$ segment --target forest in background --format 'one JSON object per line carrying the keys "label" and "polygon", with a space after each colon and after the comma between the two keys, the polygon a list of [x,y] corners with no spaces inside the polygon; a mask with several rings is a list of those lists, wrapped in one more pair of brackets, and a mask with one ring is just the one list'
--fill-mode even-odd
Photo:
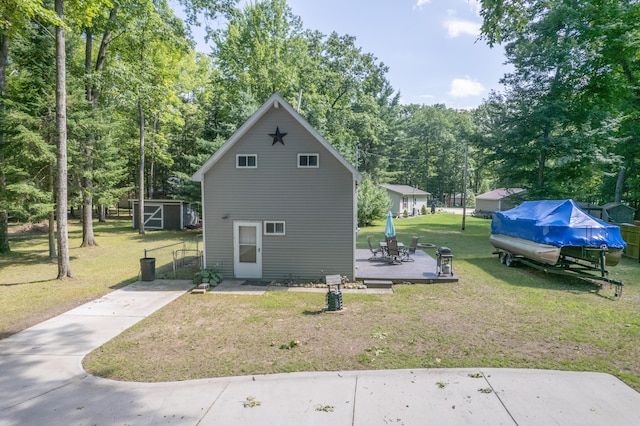
{"label": "forest in background", "polygon": [[[83,221],[83,245],[93,245],[92,214],[104,221],[106,209],[122,197],[175,198],[200,203],[200,187],[189,178],[273,92],[278,92],[348,160],[360,170],[369,184],[362,191],[374,190],[377,183],[408,184],[429,192],[439,199],[463,191],[465,148],[468,152],[468,191],[475,194],[501,187],[527,187],[527,198],[571,199],[600,203],[622,200],[638,210],[640,206],[639,178],[640,88],[640,2],[631,0],[541,1],[481,0],[482,42],[503,45],[513,71],[502,78],[503,91],[493,93],[475,110],[455,110],[442,105],[400,104],[400,96],[387,79],[388,68],[371,52],[363,52],[355,38],[347,34],[324,34],[305,27],[284,0],[252,1],[239,8],[234,0],[180,0],[187,18],[179,19],[167,0],[18,0],[0,3],[0,252],[9,251],[8,220],[52,220],[59,206],[78,208]],[[203,16],[218,29],[207,28],[212,54],[197,53],[190,31]],[[61,72],[61,53],[67,68]],[[61,125],[62,101],[66,115]]]}

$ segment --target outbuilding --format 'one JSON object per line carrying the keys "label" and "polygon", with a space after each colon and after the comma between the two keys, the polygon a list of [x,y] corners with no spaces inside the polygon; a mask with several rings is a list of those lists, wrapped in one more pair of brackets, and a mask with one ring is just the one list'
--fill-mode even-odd
{"label": "outbuilding", "polygon": [[[188,202],[180,200],[168,200],[148,199],[144,201],[144,229],[153,230],[180,230],[184,229],[198,221],[196,213],[190,209]],[[129,200],[133,205],[133,228],[138,230],[138,224],[139,200]]]}
{"label": "outbuilding", "polygon": [[520,200],[516,196],[524,193],[526,189],[518,188],[499,188],[492,191],[481,194],[476,196],[476,202],[475,215],[486,215],[490,217],[493,212],[508,210],[515,207],[520,204]]}
{"label": "outbuilding", "polygon": [[608,222],[621,223],[633,223],[635,211],[636,210],[622,203],[616,202],[612,202],[606,204],[602,206],[602,219]]}
{"label": "outbuilding", "polygon": [[354,280],[357,213],[357,185],[362,178],[359,172],[289,104],[278,94],[274,94],[217,150],[191,178],[202,183],[202,209],[205,268],[218,268],[225,276],[239,279],[260,280],[294,279],[315,280],[334,273]]}

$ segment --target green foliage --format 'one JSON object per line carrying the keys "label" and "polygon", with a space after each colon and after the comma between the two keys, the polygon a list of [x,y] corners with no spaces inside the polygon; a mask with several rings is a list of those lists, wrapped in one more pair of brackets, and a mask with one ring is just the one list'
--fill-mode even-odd
{"label": "green foliage", "polygon": [[369,225],[375,220],[382,219],[391,206],[391,202],[388,197],[386,192],[372,177],[365,174],[358,188],[358,222],[359,226],[365,226]]}
{"label": "green foliage", "polygon": [[[279,92],[350,162],[375,180],[411,185],[432,193],[436,200],[462,191],[464,147],[468,145],[468,187],[474,194],[501,187],[527,187],[529,197],[574,198],[602,202],[620,198],[640,210],[639,90],[640,72],[640,4],[630,0],[611,2],[586,1],[577,5],[563,1],[482,1],[483,37],[491,43],[503,43],[514,71],[504,77],[505,94],[492,94],[484,105],[473,111],[455,111],[443,105],[403,105],[387,79],[388,68],[371,53],[362,51],[353,35],[308,30],[284,0],[245,1],[236,7],[233,0],[180,0],[187,13],[186,23],[179,21],[166,1],[129,0],[112,15],[113,2],[68,3],[68,72],[69,202],[75,206],[91,195],[95,204],[111,204],[137,186],[141,126],[137,103],[142,102],[145,119],[145,181],[149,196],[177,198],[200,204],[200,185],[189,178],[275,90]],[[55,134],[53,24],[60,23],[54,13],[31,1],[21,0],[0,7],[0,24],[11,41],[2,117],[3,139],[0,162],[7,184],[0,195],[0,209],[23,219],[42,217],[52,206],[49,183]],[[358,191],[359,224],[365,225],[383,216],[389,205],[382,192],[366,178]],[[187,29],[196,23],[199,13],[209,19],[210,41],[214,41],[213,56],[195,53]],[[84,63],[88,36],[94,46],[88,66]],[[213,22],[224,15],[227,26]],[[35,17],[41,25],[27,25]]]}
{"label": "green foliage", "polygon": [[3,143],[0,147],[0,158],[5,159],[1,164],[4,188],[0,193],[0,211],[5,211],[21,220],[42,220],[53,207],[51,190],[55,161],[53,139],[55,122],[54,99],[53,93],[55,74],[53,64],[53,45],[51,39],[29,27],[25,32],[14,36],[13,61],[9,69],[11,78],[7,80],[6,96],[3,100],[6,110],[2,117]]}
{"label": "green foliage", "polygon": [[443,199],[445,194],[457,193],[462,191],[461,184],[463,179],[464,157],[464,146],[473,130],[470,116],[466,113],[447,108],[443,105],[425,106],[410,105],[404,108],[407,117],[404,126],[405,139],[394,142],[393,148],[394,156],[399,157],[389,166],[390,170],[398,172],[395,182],[411,185],[432,193],[435,198]]}
{"label": "green foliage", "polygon": [[577,4],[560,0],[511,2],[486,0],[482,2],[483,33],[490,43],[504,43],[508,59],[515,69],[503,79],[507,87],[505,97],[492,96],[485,111],[489,114],[483,122],[487,136],[479,146],[486,150],[498,173],[501,186],[528,186],[532,197],[571,197],[600,202],[625,199],[638,206],[640,199],[635,189],[640,167],[635,160],[640,152],[638,146],[640,92],[637,85],[640,80],[640,31],[635,24],[640,17],[640,3],[631,0],[604,2],[589,0]]}
{"label": "green foliage", "polygon": [[298,346],[299,342],[295,340],[291,340],[288,344],[283,344],[278,348],[280,349],[289,350],[294,348]]}
{"label": "green foliage", "polygon": [[208,283],[214,286],[221,282],[223,279],[223,274],[216,269],[203,269],[196,273],[194,277],[194,284]]}

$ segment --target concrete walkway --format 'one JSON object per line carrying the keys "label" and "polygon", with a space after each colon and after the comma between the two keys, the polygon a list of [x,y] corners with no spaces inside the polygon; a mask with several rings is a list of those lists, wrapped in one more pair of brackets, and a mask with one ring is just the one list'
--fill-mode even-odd
{"label": "concrete walkway", "polygon": [[192,288],[190,281],[155,281],[151,283],[136,283],[0,341],[0,425],[146,425],[169,424],[192,425],[409,425],[640,425],[640,394],[616,378],[607,374],[515,369],[430,369],[305,373],[221,378],[169,383],[125,383],[96,378],[82,370],[81,361],[86,354]]}

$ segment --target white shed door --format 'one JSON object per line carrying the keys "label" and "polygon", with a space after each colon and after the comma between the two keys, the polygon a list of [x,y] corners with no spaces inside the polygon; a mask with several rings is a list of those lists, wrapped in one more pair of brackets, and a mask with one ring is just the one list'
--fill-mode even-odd
{"label": "white shed door", "polygon": [[234,274],[236,278],[262,278],[262,222],[234,221]]}

